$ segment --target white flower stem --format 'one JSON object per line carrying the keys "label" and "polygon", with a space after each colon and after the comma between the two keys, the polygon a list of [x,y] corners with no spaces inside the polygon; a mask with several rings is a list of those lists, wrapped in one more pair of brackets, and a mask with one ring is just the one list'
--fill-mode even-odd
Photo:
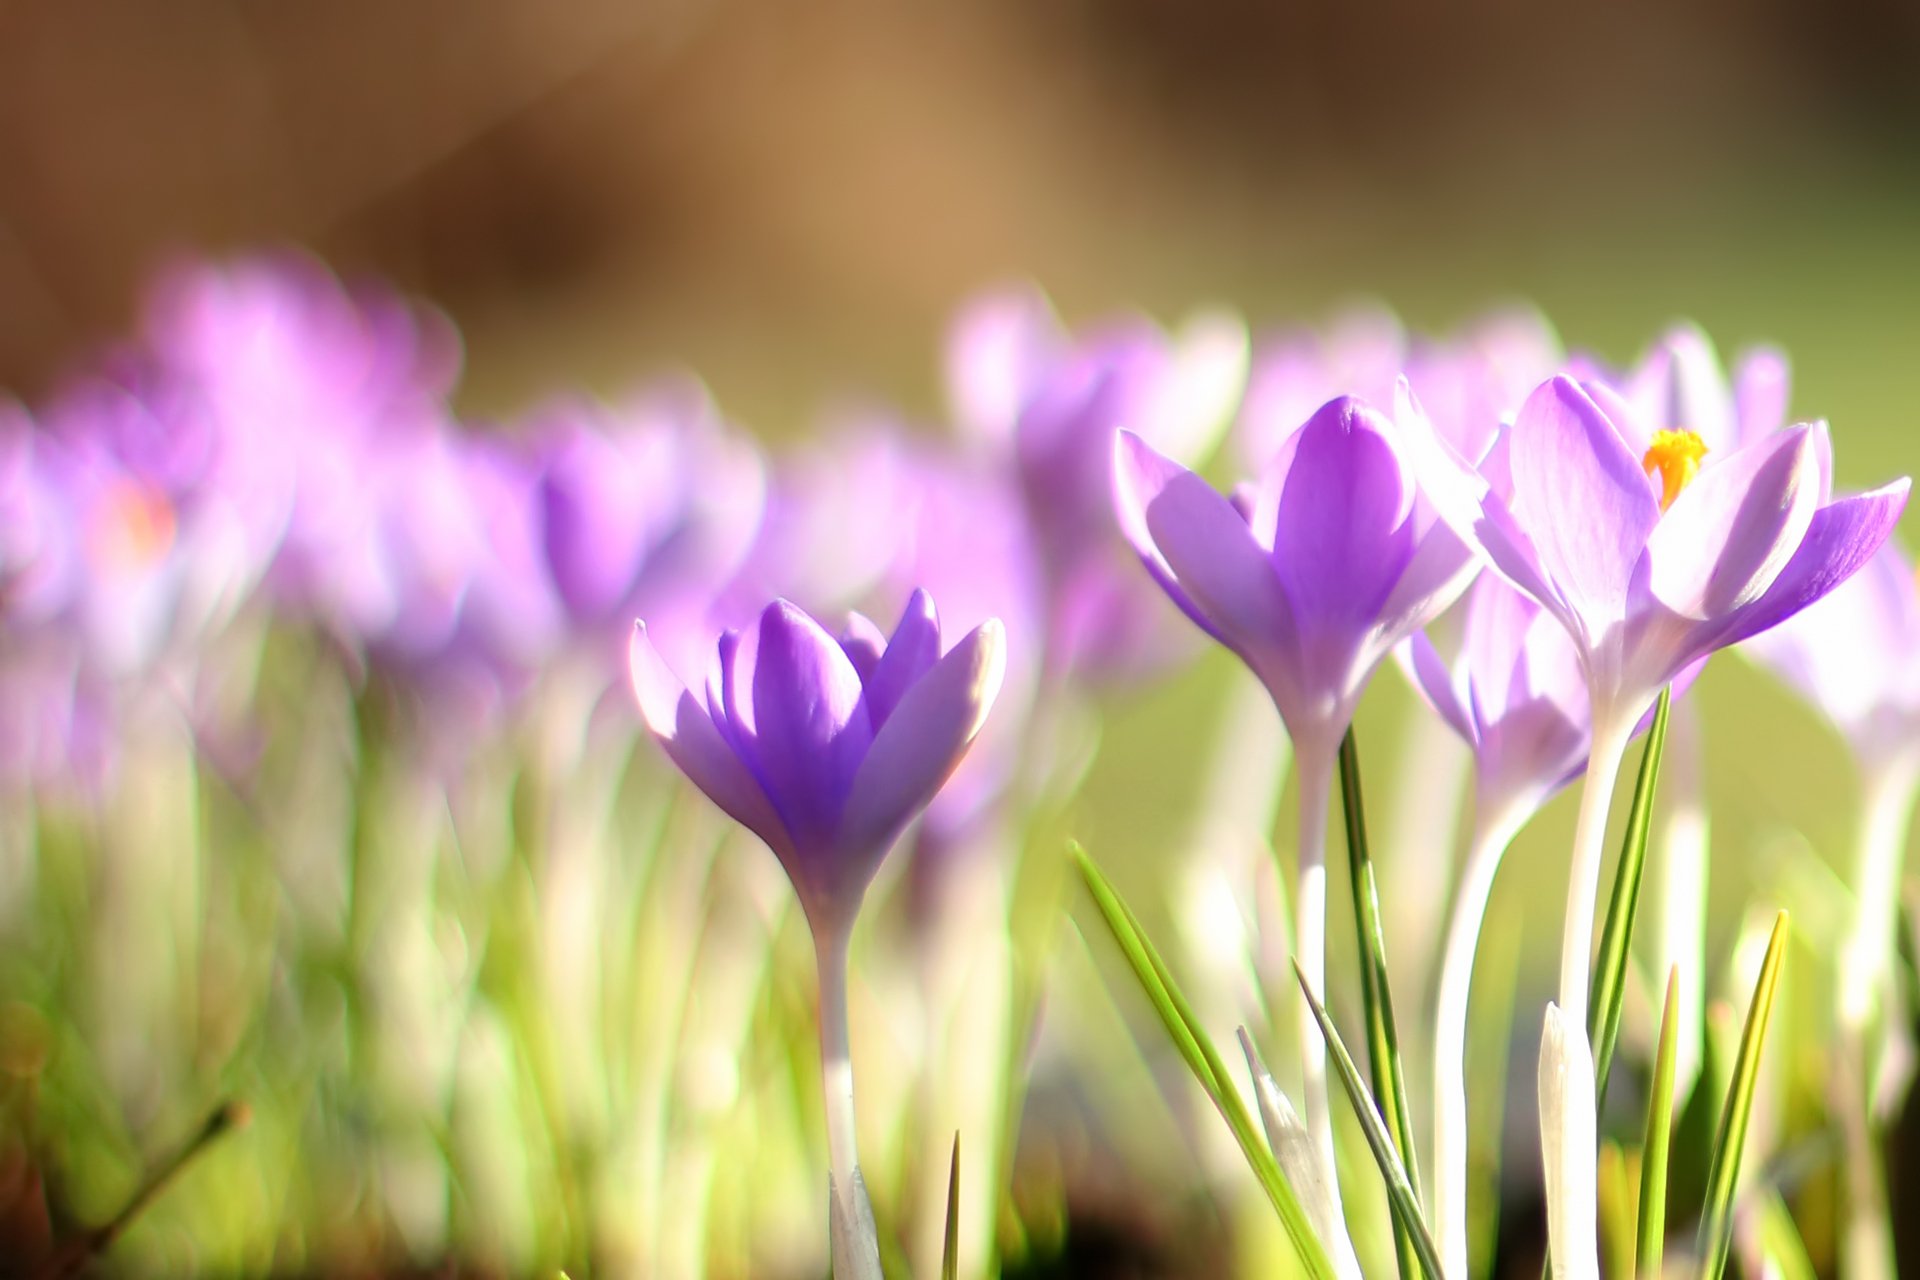
{"label": "white flower stem", "polygon": [[1475,830],[1464,864],[1445,938],[1436,1003],[1433,1058],[1434,1178],[1433,1223],[1437,1245],[1448,1280],[1464,1280],[1468,1273],[1468,1141],[1465,1060],[1469,996],[1473,966],[1491,888],[1505,851],[1524,820],[1524,816],[1509,809],[1477,813]]}
{"label": "white flower stem", "polygon": [[1562,948],[1558,1004],[1564,1019],[1584,1030],[1588,1020],[1592,938],[1611,799],[1634,720],[1616,715],[1602,717],[1596,702],[1592,741],[1572,850],[1569,887]]}
{"label": "white flower stem", "polygon": [[[1296,957],[1309,987],[1325,996],[1325,927],[1327,904],[1326,838],[1335,754],[1320,744],[1298,742],[1296,772],[1299,795],[1299,829],[1295,932]],[[1321,1168],[1331,1214],[1337,1218],[1343,1216],[1327,1078],[1326,1045],[1310,1006],[1302,995],[1297,1004],[1303,1069],[1303,1095],[1307,1124]]]}
{"label": "white flower stem", "polygon": [[1837,966],[1839,1038],[1834,1106],[1839,1109],[1846,1148],[1847,1220],[1843,1240],[1844,1273],[1856,1280],[1890,1280],[1896,1274],[1886,1196],[1875,1140],[1875,1048],[1872,1035],[1877,997],[1883,992],[1892,957],[1901,867],[1920,776],[1912,759],[1901,757],[1867,767],[1864,779],[1861,816],[1853,880],[1854,914]]}
{"label": "white flower stem", "polygon": [[848,929],[830,930],[815,930],[815,943],[819,988],[819,1020],[825,1115],[830,1161],[830,1238],[834,1275],[849,1280],[882,1280],[872,1211],[859,1169],[855,1131],[853,1072],[850,1051],[847,980]]}

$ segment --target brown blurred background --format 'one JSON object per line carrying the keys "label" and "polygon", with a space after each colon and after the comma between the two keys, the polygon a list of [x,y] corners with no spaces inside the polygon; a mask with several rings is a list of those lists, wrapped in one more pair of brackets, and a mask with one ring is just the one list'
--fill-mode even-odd
{"label": "brown blurred background", "polygon": [[[652,364],[691,362],[747,417],[805,419],[821,395],[853,383],[928,404],[939,317],[965,290],[1014,272],[1038,276],[1074,314],[1132,299],[1168,309],[1220,297],[1262,316],[1319,310],[1354,291],[1376,294],[1427,324],[1516,293],[1540,300],[1570,336],[1627,356],[1648,328],[1685,309],[1732,339],[1830,330],[1832,312],[1900,309],[1908,339],[1920,278],[1920,6],[1885,1],[1544,7],[1508,0],[1443,5],[1062,0],[1058,3],[716,0],[406,0],[400,3],[181,3],[0,0],[0,384],[31,396],[87,341],[124,327],[149,269],[168,253],[292,239],[349,269],[387,273],[444,304],[469,334],[468,405],[506,410],[558,379],[611,385]],[[1850,324],[1855,347],[1885,328]]]}

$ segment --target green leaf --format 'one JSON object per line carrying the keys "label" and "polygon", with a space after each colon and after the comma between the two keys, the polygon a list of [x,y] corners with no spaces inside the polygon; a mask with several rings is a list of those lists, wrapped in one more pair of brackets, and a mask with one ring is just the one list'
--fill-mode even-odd
{"label": "green leaf", "polygon": [[958,1269],[960,1146],[960,1136],[956,1129],[951,1155],[941,1275],[942,1280],[956,1280]]}
{"label": "green leaf", "polygon": [[1668,1156],[1671,1136],[1678,1038],[1677,969],[1670,970],[1652,1080],[1649,1089],[1648,1110],[1642,1151],[1636,1246],[1637,1274],[1657,1280],[1662,1275],[1665,1235]]}
{"label": "green leaf", "polygon": [[1416,1262],[1430,1280],[1441,1280],[1444,1275],[1437,1250],[1428,1231],[1406,1167],[1394,1145],[1385,1122],[1330,1017],[1295,960],[1294,966],[1297,979],[1326,1041],[1331,1058],[1384,1179],[1395,1222],[1408,1236]]}
{"label": "green leaf", "polygon": [[1599,1145],[1596,1171],[1599,1235],[1604,1273],[1619,1280],[1633,1280],[1634,1220],[1633,1213],[1635,1172],[1630,1157],[1617,1142],[1603,1138]]}
{"label": "green leaf", "polygon": [[1818,1280],[1818,1274],[1787,1205],[1776,1190],[1768,1188],[1758,1192],[1758,1210],[1760,1245],[1765,1261],[1776,1270],[1772,1273],[1781,1280]]}
{"label": "green leaf", "polygon": [[1742,1034],[1715,1142],[1698,1241],[1702,1280],[1719,1280],[1725,1269],[1731,1238],[1733,1201],[1759,1072],[1761,1052],[1785,954],[1789,913],[1783,910],[1777,916]]}
{"label": "green leaf", "polygon": [[1233,1084],[1221,1058],[1157,952],[1127,906],[1084,850],[1074,844],[1070,850],[1100,914],[1184,1061],[1227,1124],[1277,1214],[1305,1269],[1316,1280],[1335,1280],[1335,1273],[1323,1244],[1314,1233],[1303,1206]]}
{"label": "green leaf", "polygon": [[1641,890],[1657,778],[1667,734],[1671,704],[1671,688],[1661,691],[1644,749],[1590,989],[1588,1034],[1594,1048],[1597,1104],[1603,1110],[1623,1007],[1630,943]]}
{"label": "green leaf", "polygon": [[[1416,1207],[1421,1201],[1404,1073],[1394,1019],[1378,893],[1367,835],[1356,738],[1351,727],[1342,739],[1339,755],[1339,773],[1349,856],[1357,935],[1361,951],[1361,976],[1373,1094],[1379,1105],[1408,1176],[1408,1186]],[[1402,1280],[1411,1280],[1417,1260],[1408,1231],[1395,1220],[1396,1253]]]}

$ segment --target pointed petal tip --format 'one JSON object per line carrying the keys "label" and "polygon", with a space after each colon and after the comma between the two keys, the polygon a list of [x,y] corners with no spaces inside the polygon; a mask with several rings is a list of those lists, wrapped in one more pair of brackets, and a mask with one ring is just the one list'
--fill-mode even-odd
{"label": "pointed petal tip", "polygon": [[643,620],[637,619],[629,640],[628,666],[630,683],[644,719],[652,733],[661,738],[670,738],[677,732],[678,704],[686,692],[686,686],[671,670],[654,644]]}

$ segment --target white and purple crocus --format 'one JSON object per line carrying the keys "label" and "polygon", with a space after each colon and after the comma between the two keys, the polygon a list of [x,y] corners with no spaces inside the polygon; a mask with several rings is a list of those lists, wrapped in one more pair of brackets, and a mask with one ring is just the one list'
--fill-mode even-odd
{"label": "white and purple crocus", "polygon": [[[1718,458],[1696,431],[1646,428],[1628,403],[1606,386],[1559,376],[1536,389],[1480,471],[1466,464],[1431,432],[1408,393],[1400,406],[1429,493],[1452,527],[1475,544],[1497,571],[1561,622],[1575,642],[1593,715],[1591,751],[1574,843],[1555,1023],[1542,1055],[1560,1045],[1576,1064],[1585,1060],[1590,956],[1608,807],[1625,747],[1636,724],[1664,686],[1707,655],[1780,624],[1826,594],[1869,561],[1906,505],[1907,480],[1858,496],[1832,499],[1828,431],[1821,422],[1766,433]],[[1555,1270],[1589,1271],[1592,1205],[1587,1203],[1595,1156],[1592,1108],[1546,1092],[1550,1078],[1565,1083],[1580,1072],[1542,1057],[1543,1123],[1548,1150],[1549,1200],[1563,1209],[1554,1237]]]}
{"label": "white and purple crocus", "polygon": [[[1265,684],[1295,746],[1300,815],[1295,946],[1309,985],[1325,989],[1326,828],[1336,756],[1368,680],[1396,645],[1437,616],[1463,592],[1478,568],[1476,558],[1421,495],[1396,422],[1356,399],[1332,399],[1282,442],[1263,472],[1231,500],[1127,431],[1116,436],[1116,502],[1122,528],[1155,579],[1192,621],[1242,659]],[[1323,1241],[1343,1241],[1322,1039],[1305,1001],[1300,1006],[1305,1105],[1330,1202],[1315,1214]]]}
{"label": "white and purple crocus", "polygon": [[675,763],[713,802],[769,845],[793,883],[813,934],[820,985],[820,1029],[830,1156],[830,1223],[836,1274],[864,1280],[880,1277],[877,1242],[856,1153],[847,1011],[847,950],[852,927],[868,885],[900,834],[928,805],[978,734],[1002,682],[1005,663],[1002,627],[988,620],[944,653],[933,600],[916,591],[890,638],[858,614],[837,641],[801,609],[783,600],[767,605],[754,628],[724,634],[701,694],[691,691],[671,672],[639,622],[630,647],[631,680],[647,725]]}

